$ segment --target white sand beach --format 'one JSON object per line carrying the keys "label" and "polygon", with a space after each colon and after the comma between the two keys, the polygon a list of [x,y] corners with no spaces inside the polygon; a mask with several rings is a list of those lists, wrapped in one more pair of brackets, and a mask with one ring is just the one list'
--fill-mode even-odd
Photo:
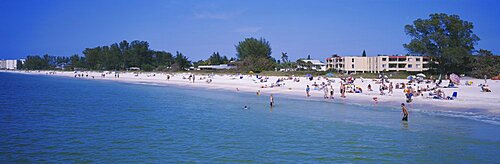
{"label": "white sand beach", "polygon": [[[315,77],[311,81],[305,77],[291,77],[301,81],[288,80],[289,77],[265,76],[260,79],[268,79],[264,83],[254,75],[222,75],[194,74],[195,78],[194,83],[189,80],[190,73],[179,73],[173,74],[154,72],[141,73],[125,72],[116,73],[108,71],[102,72],[84,72],[46,71],[16,71],[13,73],[33,74],[51,76],[61,76],[81,79],[98,80],[107,80],[134,83],[150,83],[168,85],[176,85],[180,87],[200,87],[210,89],[227,90],[235,92],[249,92],[256,93],[260,90],[261,96],[267,96],[272,93],[276,95],[285,96],[290,96],[307,99],[349,103],[357,103],[377,105],[385,105],[398,107],[401,103],[405,103],[406,99],[403,89],[394,89],[392,95],[385,90],[385,95],[380,95],[378,79],[356,79],[353,84],[362,89],[362,93],[346,93],[346,97],[342,98],[340,93],[341,79],[337,78]],[[485,83],[484,79],[462,79],[459,85],[455,88],[437,88],[445,93],[445,97],[452,96],[453,92],[457,92],[457,96],[454,100],[436,99],[429,95],[430,90],[422,92],[422,96],[414,96],[412,102],[408,104],[409,108],[418,108],[422,110],[435,110],[465,112],[480,113],[496,115],[500,115],[500,81],[496,80],[487,80],[486,84],[492,92],[481,92],[481,88],[479,85]],[[322,83],[328,84],[329,80],[334,90],[334,99],[323,99],[324,92],[321,88]],[[432,83],[427,83],[415,84],[411,84],[412,88],[431,88],[436,85]],[[408,83],[407,79],[388,79],[394,86],[398,83]],[[311,96],[307,98],[305,89],[308,84],[311,90]],[[448,80],[443,80],[441,86],[448,86]],[[280,86],[276,86],[277,79],[287,79],[280,82]],[[472,81],[472,85],[465,85],[465,81]],[[367,85],[371,85],[372,91],[367,90]],[[319,87],[312,86],[316,83]],[[373,99],[377,98],[377,104]],[[83,75],[78,78],[77,74]],[[115,78],[115,74],[120,76]]]}

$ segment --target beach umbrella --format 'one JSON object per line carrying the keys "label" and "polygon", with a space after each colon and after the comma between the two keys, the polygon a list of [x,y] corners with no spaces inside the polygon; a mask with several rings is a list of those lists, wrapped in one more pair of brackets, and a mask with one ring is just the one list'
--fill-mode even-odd
{"label": "beach umbrella", "polygon": [[413,79],[413,75],[412,77],[411,75],[407,77],[408,80],[412,80]]}
{"label": "beach umbrella", "polygon": [[330,72],[331,73],[327,73],[326,76],[329,77],[333,77],[334,75],[334,74]]}
{"label": "beach umbrella", "polygon": [[415,76],[420,77],[424,77],[425,79],[426,75],[422,73],[420,73]]}
{"label": "beach umbrella", "polygon": [[252,71],[247,72],[250,74],[251,74],[255,73]]}
{"label": "beach umbrella", "polygon": [[457,75],[453,73],[452,74],[451,73],[449,77],[452,82],[458,84],[460,83],[460,77]]}
{"label": "beach umbrella", "polygon": [[312,75],[310,74],[306,74],[306,77],[312,77]]}

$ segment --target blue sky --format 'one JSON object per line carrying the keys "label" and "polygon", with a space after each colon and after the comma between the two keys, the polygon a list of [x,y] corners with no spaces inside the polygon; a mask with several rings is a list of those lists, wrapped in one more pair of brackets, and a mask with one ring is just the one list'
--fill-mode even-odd
{"label": "blue sky", "polygon": [[500,37],[500,2],[496,1],[433,0],[405,1],[401,0],[377,1],[343,1],[327,0],[323,1],[291,0],[248,0],[180,1],[154,0],[133,1],[129,0],[1,0],[0,4],[0,58],[20,58],[34,54],[46,54],[64,56],[81,53],[84,48],[107,45],[124,40],[144,40],[149,42],[152,49],[172,52],[179,51],[188,56],[193,60],[206,59],[212,52],[217,51],[230,57],[235,56],[235,44],[247,37],[263,37],[271,43],[274,57],[279,57],[281,52],[287,52],[292,60],[309,55],[314,58],[325,59],[333,54],[346,55],[360,55],[364,49],[368,55],[387,54],[406,54],[407,52],[401,45],[410,41],[404,32],[404,25],[409,24],[417,18],[427,18],[430,13],[458,14],[463,19],[474,23],[474,31],[481,39],[476,47],[491,50],[496,54],[500,53],[498,41]]}

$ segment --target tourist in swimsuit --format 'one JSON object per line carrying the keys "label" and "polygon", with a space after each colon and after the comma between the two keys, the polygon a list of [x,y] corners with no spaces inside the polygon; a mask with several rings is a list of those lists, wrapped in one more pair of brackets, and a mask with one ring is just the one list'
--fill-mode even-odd
{"label": "tourist in swimsuit", "polygon": [[409,114],[407,110],[407,108],[406,108],[404,103],[401,104],[403,115],[402,121],[408,121],[408,118]]}

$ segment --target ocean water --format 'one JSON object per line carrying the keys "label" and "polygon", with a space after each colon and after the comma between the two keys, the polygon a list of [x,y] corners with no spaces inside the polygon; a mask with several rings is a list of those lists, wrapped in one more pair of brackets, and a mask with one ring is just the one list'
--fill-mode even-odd
{"label": "ocean water", "polygon": [[[337,100],[333,102],[311,101],[287,97],[283,95],[275,95],[276,105],[272,110],[268,107],[269,95],[258,96],[249,93],[139,84],[131,84],[107,81],[87,80],[39,75],[27,75],[0,73],[0,163],[21,163],[102,162],[106,163],[137,162],[157,163],[164,162],[199,162],[222,163],[249,162],[259,163],[278,162],[288,163],[319,162],[327,163],[336,162],[350,163],[367,162],[469,163],[497,163],[500,159],[500,128],[495,117],[483,121],[473,114],[470,118],[462,114],[458,116],[435,112],[410,111],[409,123],[401,123],[400,109],[396,107],[348,104]],[[249,106],[248,110],[243,109],[244,105]]]}

